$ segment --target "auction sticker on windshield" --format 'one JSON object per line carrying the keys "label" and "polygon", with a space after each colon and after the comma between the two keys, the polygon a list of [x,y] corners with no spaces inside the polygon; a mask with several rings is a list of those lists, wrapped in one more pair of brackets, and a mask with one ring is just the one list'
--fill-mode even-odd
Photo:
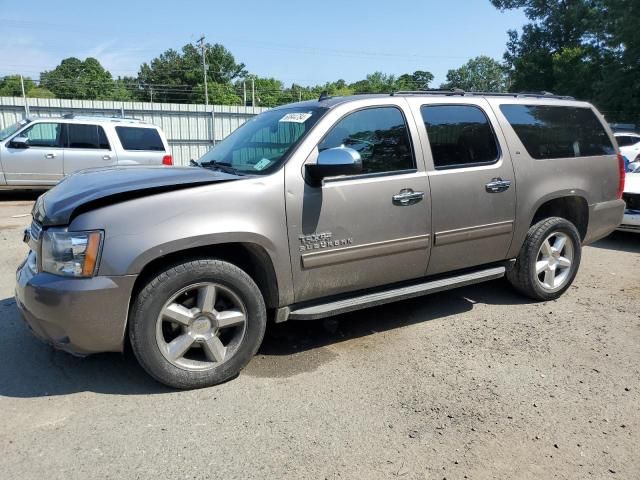
{"label": "auction sticker on windshield", "polygon": [[303,123],[307,121],[312,115],[312,113],[295,112],[293,113],[289,113],[282,117],[279,121],[280,122],[299,123]]}
{"label": "auction sticker on windshield", "polygon": [[262,170],[269,166],[271,164],[271,160],[264,158],[263,158],[252,167],[256,170]]}

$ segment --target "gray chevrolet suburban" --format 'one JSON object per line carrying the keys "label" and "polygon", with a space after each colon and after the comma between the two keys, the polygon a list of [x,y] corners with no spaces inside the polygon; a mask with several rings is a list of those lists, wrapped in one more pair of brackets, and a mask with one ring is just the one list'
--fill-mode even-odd
{"label": "gray chevrolet suburban", "polygon": [[144,370],[161,382],[180,389],[215,385],[234,376],[248,363],[261,344],[268,319],[275,322],[314,319],[502,277],[523,294],[538,301],[556,300],[571,285],[580,264],[582,246],[607,235],[619,225],[623,214],[624,165],[606,121],[590,104],[548,94],[494,94],[430,91],[330,98],[293,104],[269,110],[247,122],[190,167],[118,167],[78,172],[39,198],[33,208],[33,222],[24,234],[31,251],[17,272],[16,305],[35,334],[56,347],[78,355],[124,350],[128,341]]}

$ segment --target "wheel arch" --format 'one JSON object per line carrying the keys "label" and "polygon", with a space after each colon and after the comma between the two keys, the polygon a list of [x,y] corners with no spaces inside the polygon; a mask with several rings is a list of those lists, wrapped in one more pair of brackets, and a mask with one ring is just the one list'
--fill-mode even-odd
{"label": "wheel arch", "polygon": [[142,266],[139,274],[134,284],[131,296],[132,301],[147,282],[160,272],[170,266],[197,258],[213,258],[226,261],[235,265],[245,271],[255,281],[263,296],[267,308],[274,308],[279,306],[279,284],[273,261],[265,248],[261,245],[251,242],[226,242],[216,244],[197,246],[173,251],[165,255],[161,255],[151,259]]}
{"label": "wheel arch", "polygon": [[580,235],[580,239],[584,240],[586,236],[589,222],[589,209],[587,201],[584,196],[574,194],[562,195],[551,198],[544,199],[536,208],[529,222],[529,227],[543,219],[553,217],[561,217],[573,223],[577,229]]}

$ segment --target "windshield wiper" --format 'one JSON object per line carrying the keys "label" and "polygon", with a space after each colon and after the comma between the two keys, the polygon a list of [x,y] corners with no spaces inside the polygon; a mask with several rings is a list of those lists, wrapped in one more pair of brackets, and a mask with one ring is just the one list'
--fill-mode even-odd
{"label": "windshield wiper", "polygon": [[211,161],[199,162],[193,161],[194,164],[203,168],[208,168],[218,170],[223,172],[232,174],[240,176],[244,176],[245,174],[237,170],[236,168],[232,167],[230,163],[225,162],[221,162],[214,160],[209,160]]}

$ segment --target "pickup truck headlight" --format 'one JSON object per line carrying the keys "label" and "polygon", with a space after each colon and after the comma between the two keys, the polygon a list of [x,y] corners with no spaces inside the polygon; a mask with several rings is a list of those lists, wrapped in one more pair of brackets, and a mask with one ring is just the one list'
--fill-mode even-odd
{"label": "pickup truck headlight", "polygon": [[73,277],[91,277],[95,273],[101,248],[103,235],[101,231],[83,232],[70,232],[59,230],[44,230],[42,238],[42,258],[41,263],[43,271],[57,275]]}

